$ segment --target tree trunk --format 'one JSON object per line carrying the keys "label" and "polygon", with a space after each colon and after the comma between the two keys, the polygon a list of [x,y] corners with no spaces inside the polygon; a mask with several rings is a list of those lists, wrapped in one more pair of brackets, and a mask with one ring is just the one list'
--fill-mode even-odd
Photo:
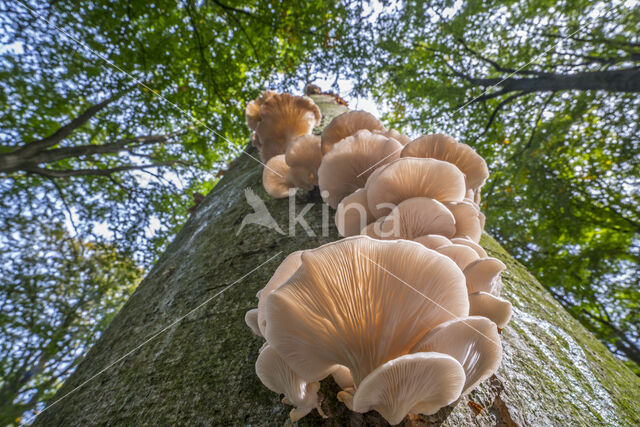
{"label": "tree trunk", "polygon": [[[274,425],[287,423],[290,408],[280,402],[280,397],[262,385],[255,374],[254,364],[263,340],[253,335],[243,320],[246,311],[257,306],[256,292],[263,287],[284,257],[295,250],[313,248],[339,238],[332,221],[334,212],[323,206],[317,191],[296,196],[294,218],[310,203],[314,204],[303,217],[316,235],[309,237],[301,225],[294,226],[295,235],[288,234],[289,201],[269,198],[261,187],[262,166],[245,154],[231,163],[229,171],[204,200],[87,356],[36,421],[38,425],[148,424],[153,425]],[[498,373],[452,407],[444,408],[436,415],[413,421],[423,425],[640,425],[640,380],[575,320],[547,292],[543,287],[487,234],[481,242],[490,254],[505,263],[503,296],[513,302],[514,316],[503,332],[504,358]],[[321,391],[328,425],[385,424],[376,413],[352,414],[334,398],[338,388],[331,379],[324,380]],[[244,217],[254,212],[243,193],[249,187],[262,199],[285,235],[259,225],[245,225],[237,236]],[[300,421],[299,425],[319,424],[322,420],[315,411]],[[329,215],[328,235],[323,236],[322,213]],[[331,116],[325,105],[321,105],[325,116]]]}

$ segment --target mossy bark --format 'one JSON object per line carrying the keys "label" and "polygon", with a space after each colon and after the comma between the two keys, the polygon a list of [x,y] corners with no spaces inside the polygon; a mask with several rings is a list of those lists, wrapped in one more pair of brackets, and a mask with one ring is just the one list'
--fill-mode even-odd
{"label": "mossy bark", "polygon": [[[257,305],[256,292],[263,287],[284,257],[295,250],[313,248],[339,238],[333,224],[333,211],[324,210],[317,191],[298,195],[295,199],[296,215],[309,203],[313,204],[304,217],[316,236],[309,236],[299,224],[289,236],[289,201],[271,199],[261,187],[262,165],[243,154],[198,208],[78,368],[52,401],[60,400],[37,417],[37,425],[278,425],[288,423],[289,408],[260,383],[254,372],[254,363],[263,340],[253,335],[244,322],[244,313]],[[514,314],[510,323],[502,332],[504,355],[500,370],[469,396],[433,416],[411,420],[414,425],[640,425],[640,380],[575,320],[546,291],[527,270],[500,247],[494,239],[485,234],[481,242],[490,254],[505,263],[503,296],[513,302]],[[332,425],[384,425],[377,413],[353,414],[334,398],[338,387],[329,379],[322,384],[323,410],[330,417],[324,421],[314,412],[303,419],[299,425],[327,424]],[[244,217],[253,212],[243,193],[249,187],[261,198],[286,235],[257,225],[247,225],[236,235]],[[323,233],[322,218],[329,214],[328,233]],[[202,304],[197,310],[166,330],[169,325]],[[94,376],[115,361],[119,361],[98,376]],[[119,358],[140,346],[123,360]]]}

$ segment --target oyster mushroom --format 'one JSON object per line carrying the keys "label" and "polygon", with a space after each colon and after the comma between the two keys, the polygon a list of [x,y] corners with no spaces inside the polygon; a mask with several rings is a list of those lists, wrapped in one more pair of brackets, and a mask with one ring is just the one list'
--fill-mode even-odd
{"label": "oyster mushroom", "polygon": [[483,316],[494,322],[498,328],[503,329],[510,320],[512,312],[512,306],[510,302],[486,292],[477,292],[469,295],[470,312],[469,312],[470,316]]}
{"label": "oyster mushroom", "polygon": [[377,240],[364,236],[355,236],[302,252],[302,264],[290,278],[267,297],[266,314],[267,318],[266,339],[298,375],[309,382],[321,380],[335,370],[337,364],[349,368],[356,386],[371,372],[383,363],[407,353],[430,329],[447,320],[468,314],[468,300],[463,274],[453,261],[417,243],[405,240],[387,241]]}
{"label": "oyster mushroom", "polygon": [[403,201],[396,206],[385,218],[381,226],[381,237],[388,239],[405,239],[412,240],[417,237],[429,234],[434,234],[451,237],[455,234],[456,230],[454,215],[448,210],[446,206],[436,200],[425,197],[415,197]]}
{"label": "oyster mushroom", "polygon": [[383,125],[376,117],[369,113],[364,111],[355,110],[346,112],[334,118],[324,129],[321,135],[321,145],[323,154],[328,153],[335,144],[345,138],[353,135],[360,130],[367,130],[371,131],[378,130],[385,130]]}
{"label": "oyster mushroom", "polygon": [[497,295],[502,287],[502,283],[500,278],[500,274],[506,267],[501,261],[495,258],[490,257],[488,258],[481,258],[474,261],[467,265],[463,271],[465,276],[469,294],[480,292],[488,292]]}
{"label": "oyster mushroom", "polygon": [[255,129],[255,137],[260,147],[261,160],[266,161],[277,155],[285,153],[287,145],[295,138],[302,135],[310,134],[312,130],[321,120],[321,114],[319,109],[311,99],[305,96],[296,96],[286,93],[271,96],[262,103],[259,110],[260,120]]}
{"label": "oyster mushroom", "polygon": [[377,218],[388,214],[394,206],[405,200],[415,197],[428,197],[443,202],[449,202],[462,201],[465,193],[464,175],[457,167],[450,163],[430,158],[411,158],[405,157],[393,161],[387,165],[367,182],[367,199],[370,211]]}
{"label": "oyster mushroom", "polygon": [[389,361],[377,368],[364,379],[357,388],[352,399],[345,399],[345,392],[339,397],[343,400],[350,400],[353,411],[361,413],[376,410],[392,425],[399,424],[409,412],[430,415],[458,399],[465,383],[465,376],[463,368],[459,362],[449,355],[435,352],[419,352],[421,353],[408,354]]}
{"label": "oyster mushroom", "polygon": [[459,266],[461,270],[465,269],[467,265],[479,258],[478,254],[473,249],[465,245],[453,244],[441,246],[435,250],[447,256],[455,262]]}
{"label": "oyster mushroom", "polygon": [[465,375],[465,381],[462,395],[467,394],[481,382],[495,373],[500,364],[502,356],[502,347],[496,326],[493,322],[484,317],[468,317],[451,320],[439,325],[426,334],[420,342],[413,348],[411,352],[436,352],[448,354],[454,358],[462,365]]}
{"label": "oyster mushroom", "polygon": [[475,242],[470,239],[462,237],[453,237],[455,238],[451,239],[451,243],[465,245],[470,247],[476,251],[480,258],[484,258],[489,257],[487,253],[479,244]]}
{"label": "oyster mushroom", "polygon": [[260,109],[263,104],[270,98],[277,93],[273,91],[267,90],[262,92],[260,96],[254,100],[249,102],[246,107],[245,112],[245,116],[248,126],[251,130],[255,130],[257,126],[261,119],[260,114]]}
{"label": "oyster mushroom", "polygon": [[290,413],[290,418],[292,422],[297,421],[306,415],[315,408],[321,416],[325,417],[320,407],[318,392],[320,385],[317,381],[309,383],[305,381],[289,368],[286,363],[271,346],[267,345],[261,351],[255,365],[256,374],[264,385],[271,390],[285,395],[283,403],[296,406]]}
{"label": "oyster mushroom", "polygon": [[361,188],[347,196],[338,204],[335,216],[335,223],[339,233],[342,236],[353,236],[359,234],[362,229],[374,219],[368,208],[366,197],[366,190]]}
{"label": "oyster mushroom", "polygon": [[300,136],[292,140],[286,148],[285,157],[286,163],[290,166],[289,175],[289,180],[297,187],[309,190],[313,188],[317,183],[317,174],[322,158],[322,153],[320,149],[320,136],[310,134]]}
{"label": "oyster mushroom", "polygon": [[254,334],[260,337],[264,337],[263,336],[258,326],[258,310],[256,309],[251,309],[246,312],[245,317],[245,323],[247,324]]}
{"label": "oyster mushroom", "polygon": [[360,130],[353,135],[345,138],[335,144],[331,150],[322,159],[318,172],[318,185],[326,203],[335,208],[344,197],[365,186],[367,179],[374,170],[374,165],[380,166],[390,162],[398,157],[401,146],[396,140],[379,135],[373,134],[367,130]]}
{"label": "oyster mushroom", "polygon": [[417,237],[412,240],[421,244],[430,249],[436,249],[442,246],[448,245],[452,244],[450,240],[443,236],[434,234],[428,234],[430,235],[425,235]]}
{"label": "oyster mushroom", "polygon": [[271,158],[266,164],[264,169],[262,178],[264,188],[268,194],[275,198],[285,198],[289,196],[291,190],[296,187],[288,180],[289,167],[286,163],[284,154],[280,154]]}
{"label": "oyster mushroom", "polygon": [[455,237],[467,237],[475,242],[479,242],[482,234],[484,223],[479,208],[475,204],[465,200],[457,202],[448,202],[444,204],[451,212],[455,218],[456,226]]}

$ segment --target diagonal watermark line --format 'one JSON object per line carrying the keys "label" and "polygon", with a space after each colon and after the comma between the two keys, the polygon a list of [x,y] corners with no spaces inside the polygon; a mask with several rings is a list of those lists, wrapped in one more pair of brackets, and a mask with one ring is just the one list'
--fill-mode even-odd
{"label": "diagonal watermark line", "polygon": [[[163,96],[158,92],[120,67],[112,61],[102,54],[96,51],[72,35],[49,20],[36,10],[32,8],[21,0],[17,0],[22,6],[38,16],[38,18],[44,21],[68,38],[86,49],[120,72],[124,74],[133,80],[137,84],[148,90],[178,110],[197,124],[205,128],[224,140],[232,146],[234,145],[231,141],[221,134],[207,126],[204,120],[197,118],[193,113],[186,110]],[[273,172],[280,177],[284,179],[282,175],[249,153],[245,149],[241,151]]]}
{"label": "diagonal watermark line", "polygon": [[151,335],[140,344],[120,357],[67,393],[46,407],[37,414],[40,415],[97,377],[112,367],[132,354],[151,341],[177,324],[193,313],[201,308],[230,288],[244,279],[263,266],[271,261],[282,253],[282,250],[277,253],[264,262],[250,271],[203,302],[187,313],[181,316],[159,331]]}
{"label": "diagonal watermark line", "polygon": [[452,312],[435,301],[402,279],[397,276],[393,273],[370,258],[360,252],[360,255],[367,259],[377,266],[383,270],[426,299],[455,318],[457,319],[461,319],[461,322],[481,335],[488,340],[494,343],[499,345],[500,343],[487,336],[483,333]]}
{"label": "diagonal watermark line", "polygon": [[[557,46],[565,40],[569,38],[587,26],[590,22],[585,22],[576,29],[576,30],[562,38],[557,42],[546,49],[543,52],[536,55],[529,61],[525,64],[519,67],[502,79],[493,85],[487,88],[479,95],[463,104],[451,113],[455,114],[478,99],[483,96],[490,90],[496,87],[506,80],[510,78],[526,67]],[[391,156],[402,150],[402,148],[399,148],[387,156],[377,162],[356,176],[359,177],[367,172]],[[615,5],[604,11],[602,15],[604,15],[615,8]]]}

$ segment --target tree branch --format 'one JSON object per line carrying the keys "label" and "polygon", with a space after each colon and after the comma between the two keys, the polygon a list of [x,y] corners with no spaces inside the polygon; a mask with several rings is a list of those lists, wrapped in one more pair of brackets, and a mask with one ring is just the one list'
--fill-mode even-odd
{"label": "tree branch", "polygon": [[33,167],[26,170],[27,172],[49,177],[58,178],[63,177],[86,176],[109,176],[114,173],[132,170],[143,170],[143,169],[160,167],[171,166],[178,164],[189,166],[187,163],[177,160],[171,161],[140,165],[127,165],[104,169],[88,169],[66,170],[61,170],[49,169],[37,167]]}

